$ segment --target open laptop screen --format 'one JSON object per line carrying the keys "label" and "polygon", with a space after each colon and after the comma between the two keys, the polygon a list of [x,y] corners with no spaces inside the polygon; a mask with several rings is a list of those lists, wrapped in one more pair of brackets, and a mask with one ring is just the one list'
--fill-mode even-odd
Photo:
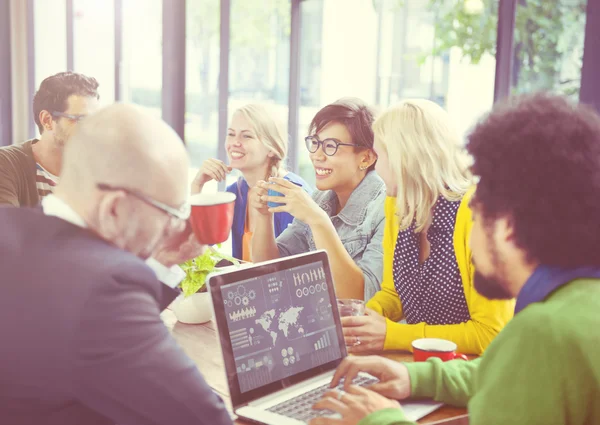
{"label": "open laptop screen", "polygon": [[210,284],[231,392],[233,405],[260,397],[335,367],[346,354],[328,262],[325,252],[317,252],[212,277]]}

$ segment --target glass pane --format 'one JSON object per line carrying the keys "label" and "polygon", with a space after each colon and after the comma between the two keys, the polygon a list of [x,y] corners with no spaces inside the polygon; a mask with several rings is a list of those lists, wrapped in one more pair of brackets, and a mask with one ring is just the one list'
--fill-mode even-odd
{"label": "glass pane", "polygon": [[66,0],[56,0],[52,1],[44,0],[35,0],[33,13],[34,23],[34,44],[35,66],[35,89],[37,90],[43,79],[59,72],[63,72],[67,70],[66,31]]}
{"label": "glass pane", "polygon": [[162,0],[123,0],[123,44],[121,69],[123,101],[132,102],[149,108],[157,117],[161,117],[162,107]]}
{"label": "glass pane", "polygon": [[432,0],[428,2],[417,0],[408,0],[401,2],[394,0],[385,0],[379,5],[383,23],[380,44],[379,102],[384,108],[406,98],[425,98],[436,102],[446,109],[451,116],[459,133],[464,134],[480,116],[491,108],[493,101],[497,23],[497,1],[469,0],[457,2],[450,0]]}
{"label": "glass pane", "polygon": [[220,0],[188,0],[186,6],[186,106],[185,139],[191,157],[192,167],[198,168],[205,159],[217,156],[218,141],[218,86],[220,51]]}
{"label": "glass pane", "polygon": [[301,142],[307,134],[310,121],[321,107],[342,97],[355,96],[371,103],[375,103],[376,79],[376,48],[378,29],[378,20],[373,0],[306,0],[301,3],[301,41],[300,64],[301,69],[300,82],[300,116],[298,132],[298,158],[300,175],[314,186],[315,176],[305,144]]}
{"label": "glass pane", "polygon": [[559,0],[551,2],[540,0],[528,0],[524,2],[518,2],[516,18],[514,42],[513,73],[512,77],[514,94],[543,90],[568,95],[578,100],[580,86],[586,17],[586,0]]}
{"label": "glass pane", "polygon": [[102,104],[109,104],[114,102],[114,18],[114,3],[110,1],[99,2],[95,0],[74,0],[73,6],[74,20],[74,71],[96,78],[99,83],[100,100]]}
{"label": "glass pane", "polygon": [[[450,113],[459,132],[463,135],[480,115],[491,108],[493,101],[497,15],[497,1],[488,0],[329,0],[308,0],[301,3],[302,22],[301,67],[301,100],[299,138],[304,137],[311,119],[319,108],[343,96],[355,96],[384,108],[406,98],[426,98],[437,102]],[[300,175],[314,183],[314,172],[304,146],[299,144]],[[347,31],[357,27],[361,31]]]}
{"label": "glass pane", "polygon": [[[230,91],[228,109],[230,116],[235,109],[248,103],[258,102],[271,104],[273,111],[282,122],[287,132],[289,85],[290,6],[290,0],[265,0],[261,2],[244,0],[233,0],[231,4],[230,59],[229,85]],[[231,175],[231,182],[237,177]]]}

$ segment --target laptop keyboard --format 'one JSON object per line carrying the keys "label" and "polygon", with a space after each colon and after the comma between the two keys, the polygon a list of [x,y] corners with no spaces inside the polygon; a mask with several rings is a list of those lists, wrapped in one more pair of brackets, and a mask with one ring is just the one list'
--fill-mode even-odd
{"label": "laptop keyboard", "polygon": [[[316,417],[332,415],[335,413],[328,410],[315,410],[311,408],[316,402],[322,398],[323,394],[331,389],[328,383],[303,394],[267,409],[268,411],[306,422]],[[353,380],[353,385],[366,386],[376,383],[378,380],[374,377],[360,376]],[[343,388],[343,380],[337,387],[338,391]]]}

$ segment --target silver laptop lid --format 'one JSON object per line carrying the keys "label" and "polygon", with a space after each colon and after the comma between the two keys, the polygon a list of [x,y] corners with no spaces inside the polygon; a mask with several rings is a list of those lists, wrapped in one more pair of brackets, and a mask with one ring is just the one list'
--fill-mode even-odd
{"label": "silver laptop lid", "polygon": [[234,409],[254,400],[336,368],[347,354],[335,296],[335,291],[327,255],[324,251],[315,251],[209,276],[208,283],[216,318],[229,388]]}

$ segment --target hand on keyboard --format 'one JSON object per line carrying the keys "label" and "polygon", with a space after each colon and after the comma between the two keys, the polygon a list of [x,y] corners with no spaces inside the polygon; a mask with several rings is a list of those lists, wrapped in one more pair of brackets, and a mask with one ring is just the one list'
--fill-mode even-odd
{"label": "hand on keyboard", "polygon": [[[314,409],[313,406],[322,399],[325,393],[330,390],[329,385],[323,385],[299,396],[268,409],[268,411],[296,419],[302,421],[307,422],[311,419],[318,417],[340,417],[335,412],[325,409]],[[370,377],[360,376],[355,378],[353,384],[362,386],[369,385],[376,383],[377,379]],[[344,382],[339,385],[340,390]]]}
{"label": "hand on keyboard", "polygon": [[410,378],[408,370],[404,364],[378,356],[371,356],[357,357],[346,357],[338,367],[332,379],[331,386],[333,388],[340,385],[345,380],[352,380],[361,372],[365,372],[379,379],[379,382],[367,388],[372,390],[388,398],[396,400],[402,400],[409,397],[411,391]]}
{"label": "hand on keyboard", "polygon": [[[349,385],[343,390],[333,390],[326,393],[323,399],[316,403],[314,409],[324,409],[331,412],[337,413],[340,417],[335,422],[336,425],[354,425],[370,414],[383,409],[394,408],[400,409],[400,404],[396,401],[388,399],[375,392],[369,390],[355,385]],[[317,417],[309,421],[309,425],[327,425],[331,423],[327,417]]]}

